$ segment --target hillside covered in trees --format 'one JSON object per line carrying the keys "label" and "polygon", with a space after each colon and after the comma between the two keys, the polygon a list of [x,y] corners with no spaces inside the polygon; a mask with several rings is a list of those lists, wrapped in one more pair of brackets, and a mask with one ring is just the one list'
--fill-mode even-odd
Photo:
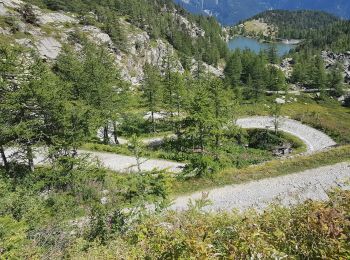
{"label": "hillside covered in trees", "polygon": [[272,10],[270,11],[266,11],[255,16],[247,20],[260,20],[264,22],[277,28],[277,32],[276,37],[284,39],[304,39],[309,37],[310,32],[319,30],[327,27],[341,20],[336,16],[329,14],[325,12],[315,11],[301,10],[297,11],[277,10]]}
{"label": "hillside covered in trees", "polygon": [[350,50],[350,23],[349,19],[344,21],[339,21],[335,23],[329,25],[321,29],[315,30],[310,31],[306,38],[306,40],[302,43],[301,47],[303,48],[323,50],[328,50],[333,51],[338,53],[342,53],[346,52]]}

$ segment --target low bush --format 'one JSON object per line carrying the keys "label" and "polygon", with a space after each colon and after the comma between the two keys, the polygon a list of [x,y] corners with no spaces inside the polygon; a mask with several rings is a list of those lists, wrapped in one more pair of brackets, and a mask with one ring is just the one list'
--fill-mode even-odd
{"label": "low bush", "polygon": [[[283,259],[347,259],[350,254],[349,234],[350,230],[350,222],[348,217],[350,213],[350,191],[337,191],[332,194],[330,202],[308,202],[290,209],[276,206],[271,207],[261,214],[252,210],[244,213],[204,213],[196,206],[185,212],[168,212],[149,216],[145,218],[126,233],[113,237],[105,244],[93,244],[81,241],[71,245],[71,252],[73,259],[111,259],[117,256],[123,259]],[[87,250],[78,250],[83,247]],[[202,201],[200,204],[205,205]]]}

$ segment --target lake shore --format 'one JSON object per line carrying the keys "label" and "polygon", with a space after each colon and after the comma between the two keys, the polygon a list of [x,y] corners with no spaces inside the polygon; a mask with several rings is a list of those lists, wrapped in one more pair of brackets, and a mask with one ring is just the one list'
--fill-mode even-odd
{"label": "lake shore", "polygon": [[231,38],[229,42],[228,43],[229,48],[232,50],[240,49],[241,50],[249,49],[257,53],[264,50],[268,50],[271,46],[275,46],[277,49],[279,56],[283,56],[287,54],[290,50],[294,49],[297,45],[297,40],[286,40],[277,42],[273,42],[263,41],[262,39],[258,39],[255,37],[236,36],[232,38]]}

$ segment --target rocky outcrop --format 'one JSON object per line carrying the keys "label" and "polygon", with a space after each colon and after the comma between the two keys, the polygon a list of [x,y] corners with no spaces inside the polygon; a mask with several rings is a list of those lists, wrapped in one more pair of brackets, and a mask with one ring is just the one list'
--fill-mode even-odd
{"label": "rocky outcrop", "polygon": [[343,65],[344,71],[343,70],[344,78],[345,82],[350,84],[350,51],[343,53],[338,54],[328,51],[323,51],[322,53],[322,57],[325,63],[325,65],[327,69],[331,68],[337,64],[337,63],[341,63],[339,64]]}
{"label": "rocky outcrop", "polygon": [[200,37],[204,37],[205,35],[205,31],[201,28],[200,28],[196,25],[183,16],[177,13],[175,9],[173,15],[175,19],[177,23],[178,22],[190,37],[195,38]]}
{"label": "rocky outcrop", "polygon": [[0,2],[0,16],[4,16],[7,15],[8,11],[8,10],[3,3]]}
{"label": "rocky outcrop", "polygon": [[[158,67],[162,70],[164,70],[166,57],[169,55],[175,57],[174,62],[172,66],[174,70],[178,71],[183,72],[183,68],[177,56],[176,52],[172,46],[168,43],[160,39],[155,40],[151,40],[150,36],[146,32],[139,30],[135,32],[131,33],[127,36],[127,40],[128,44],[126,51],[122,51],[116,52],[116,61],[119,66],[121,70],[122,77],[130,82],[135,85],[140,84],[144,76],[143,69],[146,64],[150,64]],[[130,24],[127,26],[131,26]]]}
{"label": "rocky outcrop", "polygon": [[10,8],[16,8],[20,7],[23,3],[23,1],[19,0],[1,0],[0,3],[1,3],[5,6],[9,7]]}
{"label": "rocky outcrop", "polygon": [[97,44],[106,44],[110,46],[114,45],[109,35],[103,32],[98,28],[93,26],[83,26],[81,30],[86,33],[88,34],[89,38]]}
{"label": "rocky outcrop", "polygon": [[56,59],[58,56],[60,52],[62,47],[61,43],[52,37],[45,37],[41,39],[36,43],[36,47],[38,51],[42,58],[47,59]]}
{"label": "rocky outcrop", "polygon": [[54,24],[61,23],[77,23],[78,21],[76,19],[66,15],[62,13],[57,12],[45,13],[41,13],[41,12],[37,15],[38,17],[38,23],[41,24],[56,23]]}
{"label": "rocky outcrop", "polygon": [[282,72],[283,70],[283,72],[287,78],[290,78],[292,74],[293,70],[294,60],[291,58],[286,58],[284,59],[283,59],[281,63],[278,67]]}

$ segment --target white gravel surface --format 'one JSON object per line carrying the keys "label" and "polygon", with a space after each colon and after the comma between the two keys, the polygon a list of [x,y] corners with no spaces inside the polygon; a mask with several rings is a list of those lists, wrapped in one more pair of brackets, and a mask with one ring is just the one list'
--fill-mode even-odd
{"label": "white gravel surface", "polygon": [[[309,152],[319,151],[336,144],[330,137],[319,131],[313,128],[291,119],[283,118],[281,121],[280,130],[290,133],[298,137],[306,143]],[[112,153],[92,152],[89,151],[92,157],[97,158],[105,167],[115,171],[126,172],[133,172],[137,171],[137,165],[136,158],[131,156],[119,155]],[[146,171],[156,169],[164,170],[165,169],[172,172],[180,172],[185,164],[163,160],[141,158],[141,170]],[[250,117],[237,120],[236,124],[243,128],[260,128],[273,127],[273,117]],[[154,138],[144,139],[143,142],[148,145],[162,141],[162,137]],[[35,161],[36,164],[42,164],[44,160],[43,153],[37,152],[36,155],[37,157]],[[124,139],[119,139],[123,144],[128,142]],[[86,153],[86,151],[80,151],[80,153]],[[14,151],[6,151],[10,153]]]}
{"label": "white gravel surface", "polygon": [[[281,118],[280,123],[279,130],[289,133],[299,138],[306,143],[308,152],[320,151],[326,148],[336,145],[336,143],[328,136],[322,132],[313,128],[309,126],[305,125],[298,121],[286,118]],[[268,127],[274,130],[274,118],[266,116],[264,117],[253,117],[238,119],[236,122],[237,125],[243,128],[256,128],[265,129]]]}
{"label": "white gravel surface", "polygon": [[[83,150],[79,150],[77,154],[89,154],[92,159],[97,160],[105,167],[111,170],[119,172],[127,173],[138,172],[137,162],[136,158],[132,156],[118,155],[119,154],[87,151]],[[170,161],[155,159],[140,158],[140,167],[142,171],[150,171],[156,169],[161,170],[165,170],[176,173],[181,172],[185,164]],[[44,149],[39,149],[34,152],[35,156],[34,164],[37,165],[48,163],[47,162]],[[6,149],[6,155],[8,158],[12,158],[12,160],[24,160],[16,156],[16,149],[10,148],[12,149]],[[2,161],[0,157],[0,164],[2,164]]]}
{"label": "white gravel surface", "polygon": [[[136,158],[131,156],[119,155],[111,153],[105,153],[85,151],[80,151],[80,153],[89,153],[93,157],[97,159],[107,168],[115,171],[124,172],[135,172],[138,170]],[[174,162],[164,160],[154,159],[140,158],[141,166],[141,171],[150,171],[154,169],[165,170],[172,172],[181,172],[185,164]]]}
{"label": "white gravel surface", "polygon": [[[277,203],[286,206],[297,204],[309,199],[316,200],[328,200],[327,192],[334,187],[338,187],[346,189],[350,188],[348,181],[350,180],[350,163],[341,163],[335,165],[309,170],[302,172],[274,178],[270,178],[237,185],[231,185],[220,188],[216,188],[209,191],[208,199],[213,203],[203,209],[207,211],[229,211],[236,209],[243,211],[252,208],[261,210],[273,203]],[[197,192],[187,196],[182,196],[175,199],[174,204],[169,208],[178,211],[187,209],[190,200],[193,202],[203,197],[203,192]]]}

